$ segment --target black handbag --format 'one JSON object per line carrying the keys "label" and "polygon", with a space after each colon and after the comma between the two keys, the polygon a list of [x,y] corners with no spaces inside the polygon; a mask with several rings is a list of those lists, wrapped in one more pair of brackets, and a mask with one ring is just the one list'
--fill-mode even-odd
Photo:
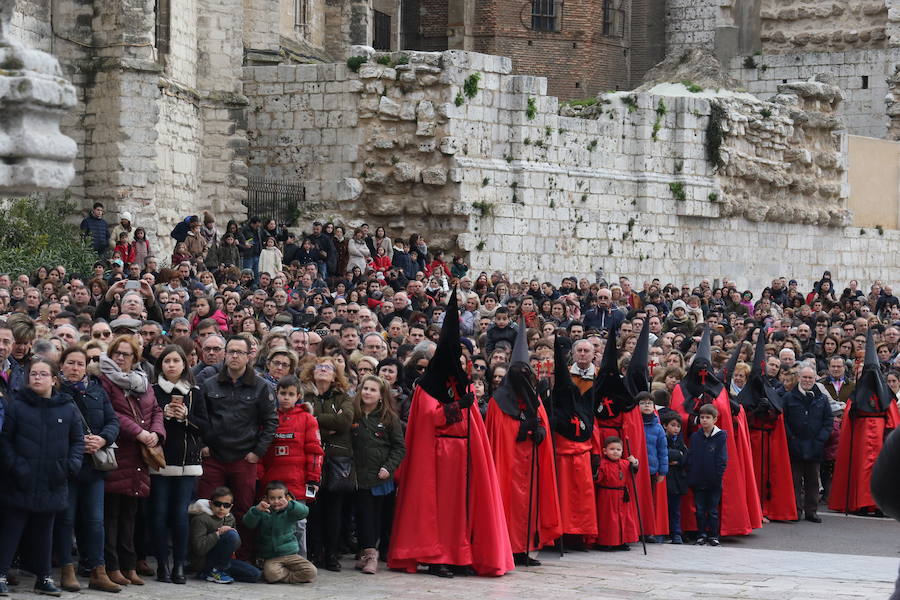
{"label": "black handbag", "polygon": [[342,493],[355,492],[357,487],[353,470],[353,461],[352,457],[342,456],[326,456],[325,465],[325,469],[324,486],[327,491],[334,493]]}

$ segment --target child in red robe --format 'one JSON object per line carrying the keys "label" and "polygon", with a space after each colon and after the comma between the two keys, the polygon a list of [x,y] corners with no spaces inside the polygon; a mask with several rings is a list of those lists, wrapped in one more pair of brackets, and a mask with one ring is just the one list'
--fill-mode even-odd
{"label": "child in red robe", "polygon": [[[633,484],[629,480],[638,469],[639,462],[632,454],[622,461],[623,443],[620,437],[610,436],[604,440],[603,455],[600,459],[595,479],[598,521],[598,542],[600,550],[630,550],[627,541],[627,523],[632,497]],[[628,473],[629,468],[633,473]]]}

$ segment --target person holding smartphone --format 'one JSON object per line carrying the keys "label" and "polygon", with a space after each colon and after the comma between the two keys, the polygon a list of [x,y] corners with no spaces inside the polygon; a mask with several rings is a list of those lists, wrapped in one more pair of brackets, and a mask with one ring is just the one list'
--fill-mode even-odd
{"label": "person holding smartphone", "polygon": [[[169,345],[163,349],[156,360],[157,380],[153,387],[155,397],[163,414],[166,434],[163,448],[166,459],[166,467],[151,470],[150,506],[154,548],[157,561],[157,580],[165,583],[186,584],[185,565],[187,561],[189,532],[188,507],[198,478],[202,473],[201,461],[202,437],[208,429],[207,410],[193,379],[186,355],[179,345]],[[168,561],[170,535],[172,542],[173,564],[170,572]]]}

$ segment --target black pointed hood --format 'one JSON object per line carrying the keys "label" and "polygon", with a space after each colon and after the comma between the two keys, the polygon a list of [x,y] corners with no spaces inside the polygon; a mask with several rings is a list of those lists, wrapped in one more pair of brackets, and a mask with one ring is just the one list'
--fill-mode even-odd
{"label": "black pointed hood", "polygon": [[571,379],[566,358],[567,354],[557,335],[554,344],[554,384],[551,395],[553,408],[551,419],[552,430],[573,441],[582,442],[589,440],[592,436],[594,417],[590,393],[582,395],[579,389]]}
{"label": "black pointed hood", "polygon": [[494,393],[494,400],[504,413],[515,418],[536,416],[538,403],[537,398],[537,382],[535,374],[530,364],[527,342],[527,334],[524,319],[521,320],[511,356],[509,368],[500,386]]}
{"label": "black pointed hood", "polygon": [[599,369],[594,381],[591,392],[594,411],[598,419],[605,420],[613,418],[634,408],[635,404],[632,396],[628,391],[617,364],[618,358],[616,343],[615,329],[611,328],[608,333],[608,338]]}
{"label": "black pointed hood", "polygon": [[885,377],[881,370],[875,347],[872,329],[868,329],[863,367],[854,389],[852,409],[853,412],[881,412],[887,410],[891,402],[892,394],[886,383]]}
{"label": "black pointed hood", "polygon": [[686,401],[702,398],[715,399],[724,387],[721,381],[714,375],[711,360],[711,347],[710,340],[711,336],[709,328],[705,326],[695,355],[685,377],[680,384]]}
{"label": "black pointed hood", "polygon": [[459,316],[456,288],[453,288],[447,305],[445,316],[435,352],[424,374],[418,381],[418,385],[427,393],[443,404],[459,402],[461,409],[471,405],[473,397],[469,390],[470,379],[461,364]]}
{"label": "black pointed hood", "polygon": [[755,348],[751,370],[746,384],[737,397],[737,402],[743,406],[748,413],[773,413],[780,414],[783,409],[783,402],[780,395],[771,384],[765,375],[766,361],[765,347],[766,343],[766,333],[764,328],[760,327]]}
{"label": "black pointed hood", "polygon": [[743,340],[739,341],[735,346],[722,372],[721,378],[726,388],[730,388],[734,370],[739,361],[740,353],[743,347],[744,342],[750,339],[754,330],[752,327]]}
{"label": "black pointed hood", "polygon": [[649,326],[645,323],[638,337],[637,342],[628,367],[625,374],[625,385],[631,395],[634,396],[641,392],[646,392],[650,390],[649,373],[648,369],[649,357]]}

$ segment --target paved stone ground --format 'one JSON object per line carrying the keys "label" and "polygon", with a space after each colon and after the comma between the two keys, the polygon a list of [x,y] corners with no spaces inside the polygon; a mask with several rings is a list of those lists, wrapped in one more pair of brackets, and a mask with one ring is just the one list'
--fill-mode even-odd
{"label": "paved stone ground", "polygon": [[[305,586],[232,584],[226,586],[192,580],[184,587],[148,581],[146,586],[127,588],[115,598],[142,600],[159,598],[237,600],[264,600],[291,599],[326,600],[351,598],[370,600],[413,600],[455,598],[474,599],[546,600],[615,600],[644,598],[673,600],[708,599],[809,600],[815,598],[834,600],[886,600],[891,593],[898,563],[896,558],[741,548],[739,543],[727,543],[719,548],[665,545],[649,545],[647,556],[643,556],[638,545],[626,553],[570,553],[561,559],[553,553],[542,552],[543,566],[517,570],[501,578],[458,577],[454,579],[441,579],[423,574],[413,575],[382,570],[376,576],[366,576],[352,570],[352,562],[348,560],[342,573],[321,572],[317,582]],[[111,599],[106,593],[84,591],[79,595]],[[30,581],[24,581],[20,589],[24,592],[30,589]],[[67,598],[77,598],[76,594],[63,594]]]}

